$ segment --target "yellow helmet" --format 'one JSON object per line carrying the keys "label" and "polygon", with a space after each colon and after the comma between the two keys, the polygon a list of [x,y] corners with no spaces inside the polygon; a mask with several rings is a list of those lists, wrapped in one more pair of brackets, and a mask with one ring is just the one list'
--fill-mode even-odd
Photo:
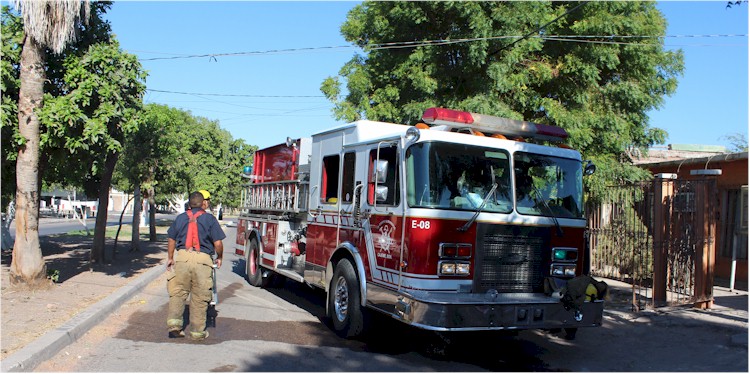
{"label": "yellow helmet", "polygon": [[594,301],[598,299],[598,291],[596,287],[592,284],[588,284],[587,288],[586,289],[586,299],[589,301]]}
{"label": "yellow helmet", "polygon": [[210,193],[206,190],[200,190],[197,192],[200,192],[203,196],[204,200],[210,200]]}

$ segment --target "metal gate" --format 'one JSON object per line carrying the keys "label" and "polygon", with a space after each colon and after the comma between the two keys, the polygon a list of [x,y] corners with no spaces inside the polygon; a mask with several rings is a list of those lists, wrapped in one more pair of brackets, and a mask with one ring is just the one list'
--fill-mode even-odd
{"label": "metal gate", "polygon": [[591,275],[620,280],[632,284],[632,309],[636,311],[649,306],[676,305],[692,303],[710,302],[713,279],[713,247],[715,232],[715,210],[718,200],[715,179],[702,179],[682,180],[657,178],[652,181],[622,184],[609,187],[601,202],[587,205],[587,216],[589,227],[589,243],[591,250]]}

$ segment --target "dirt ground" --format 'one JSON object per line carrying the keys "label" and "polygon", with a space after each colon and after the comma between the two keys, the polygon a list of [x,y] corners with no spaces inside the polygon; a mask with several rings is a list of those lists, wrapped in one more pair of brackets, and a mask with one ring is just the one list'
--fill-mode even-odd
{"label": "dirt ground", "polygon": [[[40,238],[42,251],[48,270],[59,270],[57,282],[45,290],[30,291],[21,287],[9,285],[10,252],[3,252],[0,283],[2,296],[0,303],[2,327],[0,334],[1,360],[48,332],[62,325],[76,315],[156,265],[166,260],[166,228],[157,227],[157,242],[149,242],[146,236],[141,235],[140,251],[131,251],[130,233],[120,233],[115,257],[111,264],[98,264],[90,267],[88,261],[94,236],[55,235]],[[114,239],[106,239],[107,258],[111,258],[114,245]]]}

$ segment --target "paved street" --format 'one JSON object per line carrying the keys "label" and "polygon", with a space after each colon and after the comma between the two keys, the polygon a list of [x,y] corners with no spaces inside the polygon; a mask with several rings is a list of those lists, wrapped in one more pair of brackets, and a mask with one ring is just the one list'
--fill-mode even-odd
{"label": "paved street", "polygon": [[169,339],[164,329],[167,299],[164,275],[158,278],[86,335],[37,368],[36,371],[146,371],[150,372],[267,371],[624,371],[748,371],[747,327],[747,293],[717,292],[717,309],[709,312],[683,308],[637,314],[630,313],[627,304],[609,303],[606,308],[604,325],[599,328],[581,329],[573,342],[538,331],[525,331],[514,337],[504,337],[497,334],[449,334],[447,343],[434,334],[421,331],[385,318],[377,318],[378,327],[373,335],[362,340],[345,340],[338,338],[326,324],[324,317],[324,292],[287,280],[283,288],[260,289],[250,286],[243,278],[245,262],[233,253],[234,228],[228,227],[224,265],[219,272],[220,301],[216,328],[209,328],[211,335],[206,341],[197,343],[184,339]]}
{"label": "paved street", "polygon": [[[92,233],[95,226],[95,217],[90,217],[85,221],[86,225],[84,228],[83,220],[51,216],[41,216],[39,219],[39,235],[43,236],[66,233],[71,231],[84,230],[88,228]],[[120,214],[108,214],[107,226],[115,226],[119,224]],[[15,218],[11,223],[9,229],[10,237],[15,238],[16,222]],[[128,224],[132,223],[132,215],[123,215],[123,224]],[[165,215],[159,214],[156,218],[167,217],[172,217],[175,215]]]}

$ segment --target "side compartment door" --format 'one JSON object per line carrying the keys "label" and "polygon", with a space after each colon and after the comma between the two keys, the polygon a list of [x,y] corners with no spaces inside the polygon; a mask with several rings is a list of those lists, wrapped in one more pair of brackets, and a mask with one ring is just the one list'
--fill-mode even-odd
{"label": "side compartment door", "polygon": [[359,242],[359,231],[354,219],[355,201],[355,178],[357,158],[356,151],[348,150],[343,153],[341,169],[341,182],[339,200],[340,204],[339,217],[341,223],[339,226],[338,243],[351,242],[357,249]]}
{"label": "side compartment door", "polygon": [[400,167],[398,148],[395,144],[381,143],[368,151],[368,168],[367,183],[364,189],[365,195],[362,205],[370,213],[369,222],[364,226],[368,236],[367,241],[368,255],[373,281],[393,287],[398,287],[399,283],[401,257],[403,248],[402,237],[402,223],[403,203],[401,199]]}

